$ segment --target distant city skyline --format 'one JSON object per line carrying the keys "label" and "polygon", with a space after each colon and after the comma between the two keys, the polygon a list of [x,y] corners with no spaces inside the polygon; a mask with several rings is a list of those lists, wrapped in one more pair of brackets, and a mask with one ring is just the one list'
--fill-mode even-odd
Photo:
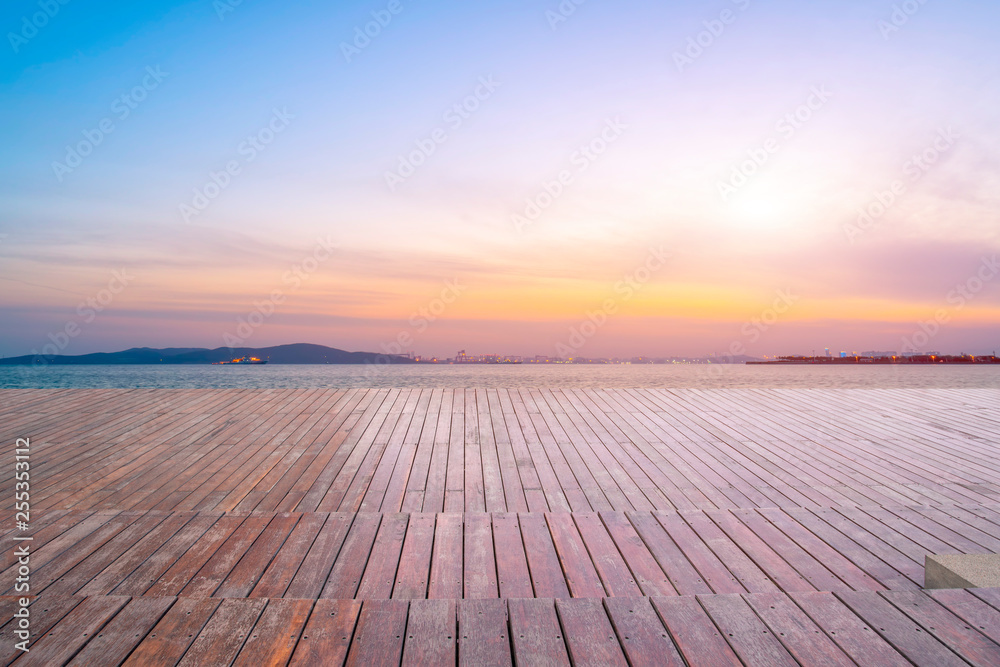
{"label": "distant city skyline", "polygon": [[1000,4],[983,0],[901,3],[885,0],[826,2],[575,2],[388,0],[334,4],[179,1],[131,4],[13,1],[5,7],[0,54],[0,119],[5,129],[0,168],[0,355],[50,351],[71,354],[149,347],[265,346],[305,341],[346,349],[445,356],[465,347],[511,354],[596,357],[807,354],[824,348],[986,354],[1000,346],[1000,114]]}

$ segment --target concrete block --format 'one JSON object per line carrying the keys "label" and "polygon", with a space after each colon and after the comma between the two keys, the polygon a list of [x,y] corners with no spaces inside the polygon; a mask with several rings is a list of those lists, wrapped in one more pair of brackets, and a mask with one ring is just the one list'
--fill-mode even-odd
{"label": "concrete block", "polygon": [[966,555],[926,555],[925,560],[925,588],[931,589],[942,588],[987,588],[1000,587],[1000,554],[968,554]]}

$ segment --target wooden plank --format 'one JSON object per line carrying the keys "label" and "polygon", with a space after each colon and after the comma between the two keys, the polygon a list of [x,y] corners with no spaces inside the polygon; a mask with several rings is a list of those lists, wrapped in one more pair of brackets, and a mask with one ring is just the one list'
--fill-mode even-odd
{"label": "wooden plank", "polygon": [[[794,582],[777,582],[786,593],[792,590],[815,590],[832,591],[851,590],[849,586],[837,577],[810,553],[801,547],[756,511],[735,509],[729,511],[733,517],[737,519],[796,573],[807,581],[807,585]],[[745,543],[738,538],[735,530],[731,533],[727,530],[731,537],[742,547]],[[770,572],[769,567],[759,561],[763,570]]]}
{"label": "wooden plank", "polygon": [[[883,588],[912,590],[918,587],[914,581],[870,551],[865,546],[854,539],[856,537],[892,559],[891,547],[879,542],[871,535],[843,519],[841,525],[852,534],[845,534],[807,510],[784,509],[784,512],[814,536],[824,542],[842,557],[848,559],[872,578],[876,579]],[[913,575],[913,564],[910,560],[905,567]],[[894,560],[903,561],[903,555],[896,551]]]}
{"label": "wooden plank", "polygon": [[[363,481],[376,453],[381,451],[402,406],[399,389],[376,390],[379,397],[372,401],[373,412],[366,412],[339,451],[344,455],[335,457],[327,467],[333,471],[329,487],[315,508],[320,511],[357,511]],[[327,480],[322,474],[321,479]]]}
{"label": "wooden plank", "polygon": [[526,513],[518,515],[533,588],[536,597],[569,598],[570,592],[543,514]]}
{"label": "wooden plank", "polygon": [[51,595],[75,593],[112,562],[141,539],[142,535],[157,525],[164,517],[127,512],[108,518],[107,522],[74,546],[33,570],[31,583],[33,592],[45,591]]}
{"label": "wooden plank", "polygon": [[416,448],[404,491],[399,512],[422,512],[428,486],[430,482],[430,475],[435,443],[437,423],[440,416],[443,390],[439,388],[424,390],[429,393],[429,401],[426,407],[423,422],[417,437]]}
{"label": "wooden plank", "polygon": [[272,599],[267,605],[241,650],[232,663],[233,667],[259,667],[263,665],[284,665],[288,663],[310,616],[314,600]]}
{"label": "wooden plank", "polygon": [[81,667],[93,665],[121,665],[125,660],[161,619],[174,603],[176,598],[141,597],[132,599],[77,653],[68,664]]}
{"label": "wooden plank", "polygon": [[360,601],[352,600],[321,600],[316,601],[289,664],[295,667],[339,667],[345,663],[352,641],[357,619],[362,606]]}
{"label": "wooden plank", "polygon": [[[361,400],[353,410],[350,416],[331,437],[327,450],[321,458],[323,468],[314,478],[308,489],[301,497],[295,508],[300,511],[330,511],[322,506],[343,471],[347,459],[358,446],[368,427],[383,408],[388,390],[365,389]],[[335,494],[337,498],[330,498],[329,505],[338,504],[340,495]]]}
{"label": "wooden plank", "polygon": [[687,522],[678,513],[663,513],[657,512],[652,514],[663,527],[691,564],[700,574],[705,583],[709,585],[716,594],[734,594],[747,592],[736,575],[691,528]]}
{"label": "wooden plank", "polygon": [[[707,510],[692,510],[678,514],[697,534],[745,589],[750,592],[779,592],[775,583],[779,583],[787,590],[813,589],[807,584],[803,586],[801,577],[748,530],[740,524],[726,511],[710,516]],[[735,533],[732,539],[718,526],[723,524]],[[752,553],[760,561],[761,567],[747,554]],[[766,564],[767,574],[761,569]]]}
{"label": "wooden plank", "polygon": [[1000,664],[1000,646],[976,629],[968,626],[965,621],[954,614],[923,592],[884,591],[880,594],[906,615],[925,629],[971,664],[993,665]]}
{"label": "wooden plank", "polygon": [[9,664],[24,653],[15,645],[27,641],[29,650],[85,598],[70,596],[50,596],[29,598],[30,602],[28,608],[30,629],[22,628],[19,619],[15,620],[14,613],[20,610],[20,598],[12,596],[0,598],[0,613],[2,613],[0,631],[0,663]]}
{"label": "wooden plank", "polygon": [[603,597],[607,594],[589,553],[573,521],[572,515],[568,513],[547,513],[545,517],[555,546],[564,575],[572,597]]}
{"label": "wooden plank", "polygon": [[207,533],[220,518],[219,513],[197,513],[193,518],[110,591],[114,595],[142,595],[160,580],[173,565],[201,540],[210,540],[211,536]]}
{"label": "wooden plank", "polygon": [[676,646],[681,654],[689,665],[705,664],[714,666],[729,665],[737,666],[742,664],[727,641],[723,638],[718,629],[698,602],[696,596],[655,597],[650,599],[663,624],[667,627]]}
{"label": "wooden plank", "polygon": [[616,597],[605,599],[604,603],[626,657],[632,667],[658,667],[683,667],[685,663],[670,637],[668,632],[647,598],[643,597],[629,598]]}
{"label": "wooden plank", "polygon": [[[273,486],[266,488],[261,484],[254,490],[263,497],[254,506],[255,511],[295,511],[298,504],[333,453],[330,440],[350,417],[352,410],[364,396],[356,390],[324,393],[325,401],[309,410],[314,416],[307,420],[298,431],[290,436],[289,440],[304,444],[289,456],[291,465],[276,466],[275,470],[282,476]],[[249,495],[243,502],[249,502]]]}
{"label": "wooden plank", "polygon": [[[117,512],[89,512],[80,514],[80,520],[66,526],[64,530],[50,537],[45,544],[36,546],[31,551],[31,563],[33,578],[45,577],[46,570],[53,570],[53,574],[47,578],[53,580],[84,558],[91,551],[97,548],[124,527],[135,520],[135,516],[119,516]],[[12,583],[18,575],[19,563],[14,549],[10,549],[5,556],[7,566],[0,575],[0,580]],[[2,594],[9,595],[16,592],[12,584]],[[66,554],[76,552],[70,563],[66,563]]]}
{"label": "wooden plank", "polygon": [[485,486],[483,446],[481,442],[481,430],[478,420],[478,413],[477,400],[475,389],[467,388],[464,392],[464,438],[463,442],[464,464],[464,505],[466,513],[482,512],[487,511]]}
{"label": "wooden plank", "polygon": [[520,530],[519,515],[512,513],[492,513],[492,524],[496,558],[497,578],[500,598],[529,598],[534,596],[529,569]]}
{"label": "wooden plank", "polygon": [[261,614],[266,604],[266,599],[224,599],[178,663],[178,667],[196,667],[209,664],[218,665],[231,663],[241,649]]}
{"label": "wooden plank", "polygon": [[[791,555],[803,569],[812,570],[816,576],[821,576],[825,572],[827,579],[822,580],[826,582],[835,578],[817,564],[802,557],[801,550],[793,550],[785,549],[780,555],[766,538],[769,526],[756,514],[751,515],[758,520],[757,526],[764,531],[764,535],[759,536],[736,516],[737,510],[705,510],[704,515],[715,523],[739,549],[743,551],[767,577],[770,581],[763,588],[772,589],[776,586],[785,592],[818,590],[785,557],[785,553],[791,551]],[[771,529],[776,536],[780,545],[782,536],[778,531]],[[838,581],[832,581],[842,588],[846,588]],[[774,589],[754,592],[775,592]]]}
{"label": "wooden plank", "polygon": [[600,599],[588,598],[556,600],[556,607],[564,633],[570,657],[574,665],[620,665],[624,667],[628,664],[617,637]]}
{"label": "wooden plank", "polygon": [[[755,510],[772,525],[793,541],[800,548],[808,553],[853,590],[884,590],[885,586],[867,573],[861,566],[869,566],[877,572],[886,566],[835,533],[828,533],[834,542],[829,544],[780,509],[779,508]],[[847,547],[855,557],[850,558],[836,547]]]}
{"label": "wooden plank", "polygon": [[400,556],[395,585],[392,591],[392,599],[424,599],[428,595],[436,516],[428,512],[418,514],[410,514],[408,525]]}
{"label": "wooden plank", "polygon": [[194,598],[178,598],[150,632],[146,635],[124,663],[127,667],[144,667],[148,665],[175,666],[182,657],[222,602],[218,599]]}
{"label": "wooden plank", "polygon": [[644,512],[626,514],[629,520],[661,568],[665,572],[674,588],[682,595],[687,595],[714,592],[710,586],[659,521],[652,514]]}
{"label": "wooden plank", "polygon": [[804,665],[842,665],[847,667],[856,663],[804,613],[786,594],[751,594],[743,596],[745,600],[770,630],[781,642],[795,660]]}
{"label": "wooden plank", "polygon": [[268,520],[267,516],[249,515],[223,544],[219,546],[186,586],[180,591],[179,595],[189,597],[206,597],[212,595],[267,526]]}
{"label": "wooden plank", "polygon": [[350,667],[376,665],[399,665],[402,658],[409,602],[400,600],[365,600],[362,606],[346,663]]}
{"label": "wooden plank", "polygon": [[570,661],[562,631],[555,608],[554,600],[550,598],[515,598],[507,600],[510,630],[512,639],[515,664],[545,667],[569,667]]}
{"label": "wooden plank", "polygon": [[290,598],[315,598],[319,597],[350,529],[355,515],[347,513],[331,513],[317,535],[310,548],[283,595]]}
{"label": "wooden plank", "polygon": [[428,599],[454,599],[461,598],[463,594],[463,518],[461,514],[441,514],[436,515],[435,535],[431,565],[430,583],[428,589]]}
{"label": "wooden plank", "polygon": [[[486,512],[517,510],[516,502],[507,503],[506,495],[507,487],[516,480],[516,469],[507,469],[512,474],[506,477],[502,471],[497,438],[495,432],[497,428],[496,420],[502,423],[502,414],[494,418],[491,414],[487,389],[479,388],[475,390],[479,441],[481,457],[485,507]],[[519,485],[515,485],[512,490],[516,491]]]}
{"label": "wooden plank", "polygon": [[[521,468],[514,451],[507,425],[503,407],[497,389],[486,390],[489,417],[492,425],[503,490],[502,498],[505,505],[492,511],[526,512],[530,510],[526,499],[520,475]],[[535,489],[539,490],[536,484]]]}
{"label": "wooden plank", "polygon": [[[512,450],[527,505],[526,511],[534,512],[551,510],[556,511],[569,510],[558,486],[554,481],[554,474],[546,459],[535,460],[534,455],[528,444],[528,440],[536,441],[537,437],[532,429],[525,433],[525,417],[518,414],[514,404],[515,399],[520,403],[520,398],[508,389],[497,389],[497,395],[506,425]],[[550,506],[546,496],[547,488],[560,503]],[[543,477],[549,481],[548,485],[542,482]],[[538,466],[545,468],[540,470]]]}
{"label": "wooden plank", "polygon": [[926,593],[940,604],[991,639],[995,643],[1000,644],[1000,611],[981,600],[965,589],[927,589]]}
{"label": "wooden plank", "polygon": [[464,545],[464,595],[466,599],[498,597],[497,571],[493,540],[491,515],[485,513],[473,512],[465,514]]}
{"label": "wooden plank", "polygon": [[[603,486],[595,477],[594,473],[583,459],[555,415],[542,390],[535,389],[527,391],[538,413],[532,415],[532,419],[551,460],[559,463],[560,482],[573,511],[628,509],[627,501],[616,486],[608,482],[606,472],[602,468],[596,471],[605,483]],[[611,494],[613,501],[608,498],[607,493]]]}
{"label": "wooden plank", "polygon": [[23,654],[18,661],[19,664],[31,666],[38,665],[44,667],[55,664],[64,664],[110,620],[130,599],[125,597],[98,596],[86,598],[30,645],[28,652]]}
{"label": "wooden plank", "polygon": [[466,456],[464,440],[466,432],[465,421],[465,390],[456,388],[453,392],[451,407],[451,420],[450,424],[443,505],[443,512],[462,512],[466,510],[465,489],[465,472]]}
{"label": "wooden plank", "polygon": [[791,667],[798,664],[781,643],[753,612],[742,597],[737,595],[713,595],[709,596],[698,596],[698,600],[742,661],[747,664],[787,665]]}
{"label": "wooden plank", "polygon": [[448,469],[452,414],[452,404],[454,396],[454,391],[450,389],[442,390],[441,402],[434,431],[433,446],[429,463],[427,478],[420,508],[423,512],[443,512],[444,504]]}
{"label": "wooden plank", "polygon": [[[417,451],[422,430],[427,418],[427,412],[431,396],[431,389],[424,389],[415,392],[416,404],[401,442],[396,462],[385,490],[381,504],[378,509],[383,512],[404,512],[420,511],[420,508],[403,510],[403,506],[406,490],[410,485],[410,478],[413,474]],[[416,472],[426,482],[426,470]],[[369,493],[373,492],[370,486]]]}
{"label": "wooden plank", "polygon": [[458,601],[459,657],[458,664],[471,666],[486,665],[512,665],[511,648],[507,622],[506,601],[498,599],[474,599]]}
{"label": "wooden plank", "polygon": [[[361,480],[358,493],[361,497],[360,501],[352,504],[351,508],[361,512],[378,511],[384,506],[395,505],[393,511],[397,510],[400,503],[399,499],[387,499],[386,495],[393,476],[397,468],[405,468],[408,473],[410,461],[405,459],[404,442],[417,408],[420,390],[412,389],[401,393],[400,399],[405,401],[396,418],[388,437],[384,439],[380,438],[376,440],[377,447],[372,454],[367,466],[361,470],[371,472],[360,473],[356,480]],[[401,489],[404,481],[400,481],[398,485]]]}
{"label": "wooden plank", "polygon": [[912,664],[877,633],[861,618],[853,613],[830,592],[790,593],[791,598],[811,619],[834,642],[859,665],[869,664],[901,667]]}
{"label": "wooden plank", "polygon": [[[246,479],[244,484],[233,493],[235,503],[231,508],[237,511],[273,511],[273,506],[281,500],[271,495],[273,491],[276,496],[283,496],[288,486],[295,479],[290,473],[301,473],[303,467],[316,453],[317,449],[309,439],[309,435],[313,428],[324,416],[324,405],[330,400],[336,401],[338,394],[319,391],[313,393],[299,404],[304,408],[273,438],[276,445],[257,471]],[[229,507],[230,502],[224,502],[223,507]]]}
{"label": "wooden plank", "polygon": [[[16,530],[16,524],[9,522],[14,515],[12,511],[4,511],[5,517],[0,525],[7,527],[0,532],[0,540],[7,540],[15,534],[24,537],[31,537],[35,545],[34,549],[36,553],[43,546],[93,514],[89,511],[51,510],[31,513],[30,528],[26,531]],[[18,563],[18,558],[13,549],[0,554],[0,573]]]}
{"label": "wooden plank", "polygon": [[921,627],[876,593],[859,592],[836,593],[839,599],[896,649],[916,665],[962,665],[967,664],[962,659]]}
{"label": "wooden plank", "polygon": [[458,641],[456,600],[411,600],[410,605],[402,661],[403,665],[452,665],[456,664]]}
{"label": "wooden plank", "polygon": [[[568,418],[587,441],[594,453],[612,476],[635,510],[674,509],[674,505],[667,499],[666,494],[660,491],[650,475],[655,466],[649,465],[649,459],[639,453],[630,441],[621,434],[620,430],[603,422],[594,415],[588,405],[574,391],[560,390],[554,392],[564,409]],[[652,476],[659,477],[657,469]]]}
{"label": "wooden plank", "polygon": [[398,566],[409,519],[409,514],[398,513],[384,515],[356,595],[360,599],[391,599],[396,579]]}
{"label": "wooden plank", "polygon": [[570,495],[574,496],[575,509],[590,509],[585,497],[580,503],[576,498],[583,495],[575,478],[541,418],[529,392],[525,390],[511,390],[509,394],[515,415],[540,481],[546,502],[551,511],[569,511],[574,508],[570,501]]}
{"label": "wooden plank", "polygon": [[320,531],[328,520],[328,513],[306,513],[301,516],[286,540],[247,597],[257,597],[278,598],[283,597],[314,543]]}
{"label": "wooden plank", "polygon": [[[600,442],[585,423],[579,422],[584,428],[582,433],[567,415],[563,407],[554,397],[551,389],[533,389],[531,393],[543,422],[573,473],[581,488],[583,495],[575,506],[571,504],[575,512],[590,509],[601,511],[635,509],[618,485],[618,481],[629,482],[630,491],[634,491],[634,484],[622,473],[620,464],[612,460],[601,461],[589,443]],[[614,474],[609,470],[608,465],[614,468]]]}
{"label": "wooden plank", "polygon": [[996,588],[982,588],[978,589],[968,589],[968,592],[974,595],[996,609],[1000,611],[1000,589]]}
{"label": "wooden plank", "polygon": [[574,513],[572,517],[603,585],[609,596],[641,597],[643,594],[636,582],[628,566],[596,513]]}
{"label": "wooden plank", "polygon": [[358,514],[351,526],[319,597],[326,598],[349,599],[355,597],[370,556],[382,518],[381,514]]}
{"label": "wooden plank", "polygon": [[924,508],[894,508],[892,511],[908,522],[950,544],[964,553],[1000,553],[1000,538],[995,536],[996,530],[984,531],[966,522],[961,521],[934,507]]}
{"label": "wooden plank", "polygon": [[[614,512],[604,512],[599,515],[620,554],[625,561],[636,583],[640,588],[644,596],[662,596],[677,595],[676,590],[624,513]],[[660,527],[659,532],[665,535]]]}
{"label": "wooden plank", "polygon": [[211,596],[218,597],[247,597],[257,584],[297,523],[301,515],[286,513],[279,513],[271,518],[266,527],[236,565],[223,580]]}

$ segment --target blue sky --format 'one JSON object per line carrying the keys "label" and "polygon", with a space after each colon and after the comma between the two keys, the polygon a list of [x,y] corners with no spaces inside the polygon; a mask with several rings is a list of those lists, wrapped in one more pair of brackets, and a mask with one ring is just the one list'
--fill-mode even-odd
{"label": "blue sky", "polygon": [[[989,2],[928,2],[894,26],[894,2],[582,2],[565,21],[551,22],[559,2],[408,3],[366,2],[353,4],[244,2],[219,14],[220,2],[150,3],[138,6],[70,0],[26,41],[10,40],[41,10],[38,2],[10,2],[0,23],[7,37],[0,51],[0,119],[5,129],[0,164],[0,355],[30,353],[79,317],[79,303],[105,289],[113,270],[130,269],[137,277],[61,352],[79,353],[139,345],[214,346],[276,288],[289,293],[247,344],[305,341],[370,350],[412,328],[411,315],[434,300],[447,280],[462,279],[469,287],[411,346],[418,354],[449,354],[460,347],[522,354],[549,353],[657,246],[670,246],[673,258],[577,352],[582,355],[703,354],[743,344],[756,355],[834,347],[895,350],[939,310],[947,309],[948,324],[927,340],[926,349],[990,351],[1000,328],[1000,281],[987,280],[959,309],[947,297],[997,251],[999,6]],[[328,236],[341,250],[292,292],[280,278]],[[784,288],[803,296],[752,343],[742,332]],[[392,191],[385,177],[437,130],[446,138]],[[239,170],[204,210],[185,219],[183,211],[233,161]],[[103,122],[114,127],[73,170],[57,174],[69,147],[93,137]],[[719,191],[737,169],[772,141],[775,148],[728,200]],[[870,228],[857,229],[858,217],[898,180],[906,187]],[[957,138],[913,177],[905,165],[948,129]],[[571,180],[535,220],[515,224],[563,171]],[[343,48],[374,16],[392,18],[368,44],[345,59]],[[495,83],[457,125],[448,110],[472,98],[484,79]],[[813,104],[790,136],[778,129],[783,118]],[[605,148],[581,169],[580,148],[593,143]],[[123,98],[148,83],[125,118]],[[248,152],[246,141],[262,134],[274,140]],[[623,129],[610,141],[600,139],[609,122]],[[266,133],[277,113],[285,120],[280,132]],[[695,54],[679,69],[676,53]]]}

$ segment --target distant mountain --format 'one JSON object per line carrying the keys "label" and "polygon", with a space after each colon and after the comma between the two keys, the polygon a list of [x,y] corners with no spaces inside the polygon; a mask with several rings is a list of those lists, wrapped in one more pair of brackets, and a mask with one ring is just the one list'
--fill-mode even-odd
{"label": "distant mountain", "polygon": [[222,347],[214,349],[196,348],[135,348],[113,353],[98,353],[72,356],[68,355],[29,355],[0,359],[0,365],[25,365],[36,364],[59,365],[156,364],[208,364],[248,356],[262,358],[272,364],[341,364],[388,363],[397,364],[418,363],[407,357],[367,352],[351,352],[314,344],[299,343],[262,348],[234,348]]}

